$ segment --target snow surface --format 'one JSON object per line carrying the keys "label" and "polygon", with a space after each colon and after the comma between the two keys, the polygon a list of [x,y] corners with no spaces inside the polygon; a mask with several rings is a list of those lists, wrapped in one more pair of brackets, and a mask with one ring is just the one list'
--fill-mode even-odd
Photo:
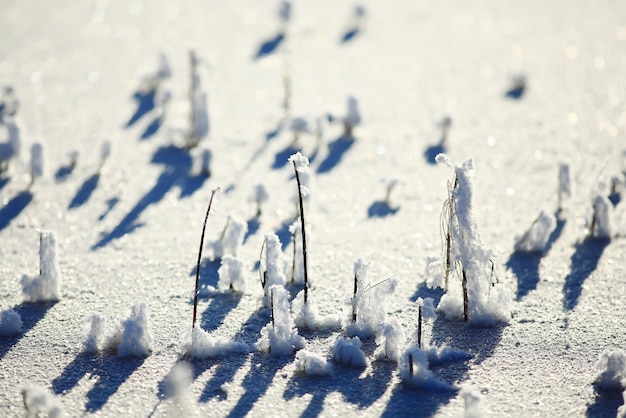
{"label": "snow surface", "polygon": [[[0,338],[0,416],[24,417],[21,389],[29,381],[54,393],[70,416],[147,416],[167,410],[161,389],[166,376],[181,358],[182,335],[190,326],[199,232],[210,192],[217,185],[225,186],[208,221],[207,238],[218,238],[230,212],[238,215],[249,227],[237,255],[245,261],[245,293],[205,293],[199,300],[197,325],[212,336],[252,346],[270,320],[268,309],[260,309],[263,292],[256,267],[265,234],[275,233],[289,256],[289,227],[295,219],[295,181],[288,157],[298,150],[309,158],[314,187],[306,200],[310,296],[322,317],[348,311],[353,289],[353,261],[359,258],[371,261],[373,282],[396,276],[398,286],[385,307],[386,318],[398,318],[408,336],[417,328],[417,297],[441,300],[442,291],[426,287],[425,259],[441,256],[440,213],[452,171],[433,162],[442,151],[455,163],[474,157],[472,209],[483,242],[491,249],[499,283],[513,294],[509,322],[484,329],[439,316],[424,323],[424,339],[432,348],[445,346],[468,353],[470,358],[427,366],[434,377],[449,387],[471,387],[480,392],[485,416],[615,416],[623,398],[597,390],[595,362],[606,348],[626,348],[622,308],[626,303],[626,242],[614,233],[624,231],[624,195],[612,196],[611,241],[587,236],[595,185],[624,173],[626,3],[617,0],[500,2],[493,0],[465,2],[363,1],[364,19],[355,19],[353,2],[293,2],[288,25],[278,17],[279,1],[186,2],[99,0],[91,2],[7,1],[3,3],[0,72],[1,84],[13,87],[0,121],[19,120],[21,152],[0,179],[0,306],[16,310],[23,322],[21,334]],[[425,391],[403,382],[398,363],[377,360],[375,338],[361,340],[365,366],[356,369],[333,360],[333,377],[306,377],[295,372],[295,353],[280,358],[253,351],[203,359],[188,357],[193,373],[187,396],[199,416],[400,416],[414,410],[425,416],[463,416],[465,405],[457,391]],[[84,321],[93,311],[112,321],[125,315],[136,299],[149,304],[153,338],[152,355],[138,358],[84,353]],[[56,303],[24,303],[20,282],[21,274],[38,275],[38,230],[55,230],[62,298]],[[325,124],[321,140],[304,134],[295,150],[285,117],[283,79],[286,49],[290,50],[291,115],[346,115],[346,97],[357,97],[361,122],[346,139],[340,122]],[[543,255],[513,252],[514,239],[542,210],[555,215],[559,205],[559,163],[568,163],[571,189]],[[189,132],[189,49],[205,60],[200,69],[210,117],[210,134],[190,153],[178,133]],[[154,75],[160,51],[166,55],[172,76],[161,82],[154,98],[137,88],[146,62]],[[310,352],[326,354],[346,331],[300,331]],[[36,139],[44,146],[45,174],[29,187],[29,150]],[[382,204],[381,177],[401,179],[406,186],[394,191],[393,207]],[[203,258],[200,285],[217,287],[219,262]],[[270,194],[259,217],[248,192],[261,181]],[[210,177],[201,174],[200,149],[205,145],[213,152]],[[110,139],[112,153],[98,176],[101,142]],[[454,119],[444,144],[436,122],[445,114]],[[512,74],[525,74],[524,86],[510,85]],[[75,149],[81,156],[72,166],[66,154]],[[0,142],[7,143],[6,125],[0,125]],[[288,287],[293,298],[303,289],[298,284]],[[161,103],[166,91],[170,93],[165,112]]]}

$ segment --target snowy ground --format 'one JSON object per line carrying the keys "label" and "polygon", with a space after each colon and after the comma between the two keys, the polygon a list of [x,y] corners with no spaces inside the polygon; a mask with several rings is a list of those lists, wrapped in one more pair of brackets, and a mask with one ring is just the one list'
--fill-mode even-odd
{"label": "snowy ground", "polygon": [[[625,241],[620,237],[607,242],[585,240],[592,190],[599,181],[622,171],[626,114],[626,25],[626,3],[618,1],[523,1],[364,2],[367,16],[359,30],[351,34],[353,2],[296,2],[288,37],[279,41],[278,3],[239,0],[207,3],[98,0],[91,2],[4,1],[0,18],[0,82],[13,85],[20,100],[19,116],[24,126],[23,161],[35,140],[44,143],[45,175],[29,189],[26,163],[12,165],[9,178],[0,177],[0,305],[17,309],[25,323],[20,336],[0,338],[0,416],[23,416],[21,389],[28,381],[55,392],[68,415],[142,416],[172,413],[175,404],[165,397],[164,379],[180,357],[181,338],[190,327],[192,307],[190,303],[201,224],[212,188],[223,187],[207,230],[208,241],[218,238],[229,212],[247,220],[254,218],[255,206],[247,200],[254,184],[262,180],[271,192],[257,231],[252,230],[240,252],[249,267],[245,295],[201,297],[200,326],[215,335],[253,344],[270,317],[259,309],[262,291],[255,268],[264,234],[273,231],[288,240],[286,225],[295,216],[295,179],[288,163],[292,133],[282,130],[273,135],[283,116],[283,49],[291,50],[294,115],[344,112],[347,95],[358,97],[364,118],[353,143],[340,140],[341,127],[329,126],[317,151],[313,134],[302,138],[303,150],[312,160],[313,183],[307,212],[311,294],[325,314],[348,310],[354,260],[364,257],[374,265],[373,277],[400,280],[388,314],[400,320],[409,335],[416,329],[417,297],[429,294],[424,285],[425,258],[440,255],[439,214],[452,170],[431,163],[441,133],[435,123],[447,114],[454,118],[445,150],[453,161],[475,157],[474,208],[484,242],[494,250],[502,281],[517,297],[508,326],[482,329],[440,319],[425,325],[426,338],[472,353],[472,359],[430,367],[440,379],[459,388],[472,387],[482,394],[481,409],[489,416],[614,416],[622,394],[594,390],[595,363],[603,349],[625,346],[623,307],[626,302]],[[427,391],[403,386],[394,362],[374,360],[374,341],[364,342],[369,364],[365,371],[334,365],[331,377],[312,377],[295,374],[294,355],[279,359],[255,352],[193,362],[193,379],[181,407],[204,416],[335,416],[461,416],[465,404],[457,391]],[[96,311],[112,321],[127,318],[134,301],[146,301],[154,334],[154,352],[144,360],[82,353],[88,315]],[[210,64],[202,69],[209,97],[213,159],[211,178],[200,176],[198,156],[173,147],[170,132],[186,125],[189,47]],[[514,237],[526,230],[542,209],[556,211],[557,169],[560,161],[570,162],[575,192],[544,257],[513,255]],[[23,304],[19,278],[38,272],[39,229],[55,230],[62,278],[62,301],[49,305]],[[169,82],[173,97],[167,119],[159,126],[155,112],[133,100],[143,68],[151,69],[159,51],[167,53],[175,76]],[[308,350],[327,356],[338,333],[304,333]],[[507,96],[512,73],[526,73],[528,85],[519,98]],[[112,140],[112,156],[96,177],[101,141]],[[402,180],[388,207],[383,204],[387,178]],[[202,284],[216,286],[215,264],[205,259]],[[67,169],[69,150],[81,153],[75,170]]]}

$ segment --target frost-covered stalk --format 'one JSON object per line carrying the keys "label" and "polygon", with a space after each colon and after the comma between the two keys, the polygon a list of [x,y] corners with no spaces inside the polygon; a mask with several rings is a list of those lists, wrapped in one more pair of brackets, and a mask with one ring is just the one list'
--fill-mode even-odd
{"label": "frost-covered stalk", "polygon": [[449,286],[449,278],[452,271],[452,229],[455,213],[455,203],[453,191],[458,187],[458,181],[455,174],[453,181],[447,183],[448,196],[443,205],[442,212],[440,217],[444,256],[443,270],[444,280],[444,291],[448,292]]}
{"label": "frost-covered stalk", "polygon": [[201,173],[203,176],[210,177],[211,173],[210,165],[211,165],[212,158],[212,154],[211,150],[207,147],[202,148],[201,157]]}
{"label": "frost-covered stalk", "polygon": [[377,330],[376,343],[379,347],[377,357],[381,359],[387,359],[391,361],[398,362],[402,354],[402,350],[406,343],[406,334],[401,324],[397,318],[391,318],[391,319],[379,325],[379,329]]}
{"label": "frost-covered stalk", "polygon": [[45,389],[36,385],[29,383],[27,383],[21,391],[22,398],[24,406],[26,418],[36,418],[46,416],[50,418],[60,418],[65,415],[61,404],[57,398]]}
{"label": "frost-covered stalk", "polygon": [[421,350],[423,348],[422,345],[422,307],[421,304],[418,308],[418,327],[417,332],[418,346]]}
{"label": "frost-covered stalk", "polygon": [[560,163],[559,168],[559,172],[558,177],[559,181],[558,190],[558,210],[559,212],[563,210],[564,199],[571,197],[571,190],[570,169],[569,165],[565,163]]}
{"label": "frost-covered stalk", "polygon": [[25,275],[22,277],[21,282],[24,297],[27,302],[55,302],[60,300],[60,278],[57,258],[56,255],[56,237],[54,233],[50,231],[40,231],[40,243],[39,256],[40,260],[39,275],[31,278]]}
{"label": "frost-covered stalk", "polygon": [[610,238],[612,233],[611,222],[611,204],[607,197],[597,194],[593,201],[593,209],[592,218],[589,231],[590,235],[597,238]]}
{"label": "frost-covered stalk", "polygon": [[[264,291],[264,303],[267,308],[269,306],[268,293],[270,287],[274,285],[280,285],[284,286],[286,283],[286,277],[283,271],[283,255],[280,241],[277,235],[272,233],[266,235],[262,246],[260,258],[262,259],[263,254],[263,250],[265,247],[265,263],[266,269],[261,276],[261,281]],[[258,272],[262,272],[260,268]]]}
{"label": "frost-covered stalk", "polygon": [[418,306],[418,316],[417,341],[418,348],[423,350],[424,348],[422,341],[423,330],[422,327],[423,320],[433,319],[436,318],[436,314],[434,306],[434,301],[431,297],[423,298],[419,297],[416,302]]}
{"label": "frost-covered stalk", "polygon": [[357,294],[359,290],[359,281],[363,280],[365,277],[369,268],[369,266],[362,259],[358,259],[354,264],[354,282],[352,304],[352,324],[355,324],[357,321]]}
{"label": "frost-covered stalk", "polygon": [[131,307],[131,313],[129,317],[122,322],[121,339],[118,349],[118,356],[123,358],[126,357],[148,357],[153,350],[153,338],[150,325],[148,313],[148,306],[144,303],[137,303]]}
{"label": "frost-covered stalk", "polygon": [[197,262],[194,295],[193,317],[192,324],[192,329],[195,328],[197,313],[198,296],[199,286],[200,269],[204,239],[206,227],[207,222],[213,200],[216,193],[220,189],[219,187],[212,190],[206,213],[203,224],[199,248],[199,252]]}
{"label": "frost-covered stalk", "polygon": [[303,200],[302,195],[308,193],[307,189],[301,185],[300,176],[300,172],[307,171],[309,162],[307,157],[303,156],[298,152],[289,158],[289,160],[293,165],[295,173],[298,189],[299,212],[300,214],[301,228],[303,264],[304,290],[304,302],[306,305],[308,298],[308,276],[307,259],[306,236]]}
{"label": "frost-covered stalk", "polygon": [[358,314],[355,323],[349,325],[348,330],[351,334],[363,337],[369,337],[376,334],[380,326],[385,323],[386,319],[385,303],[388,296],[395,292],[398,282],[396,278],[389,278],[373,285],[364,282],[359,283],[359,288],[352,302],[353,306],[353,310]]}
{"label": "frost-covered stalk", "polygon": [[510,310],[511,294],[501,286],[496,286],[492,272],[492,251],[484,245],[475,219],[472,212],[472,204],[473,186],[471,182],[470,172],[473,168],[473,160],[469,159],[454,167],[445,154],[439,154],[436,159],[438,163],[443,163],[454,169],[455,175],[455,185],[450,192],[453,202],[450,229],[450,252],[452,265],[457,265],[460,275],[462,292],[461,297],[450,286],[440,301],[439,309],[450,317],[462,317],[466,320],[483,325],[490,325],[498,321],[507,322],[510,318]]}
{"label": "frost-covered stalk", "polygon": [[289,297],[289,292],[281,285],[273,285],[268,289],[271,299],[272,317],[272,321],[268,324],[260,331],[261,337],[255,345],[258,350],[270,352],[273,355],[281,356],[288,355],[299,349],[304,348],[305,344],[304,338],[299,335],[293,319],[290,314]]}
{"label": "frost-covered stalk", "polygon": [[31,178],[30,185],[33,185],[36,179],[43,176],[43,146],[40,142],[36,142],[32,144],[31,151],[31,161],[30,168]]}
{"label": "frost-covered stalk", "polygon": [[344,125],[344,131],[343,135],[346,137],[353,137],[353,128],[361,123],[361,115],[359,109],[359,105],[357,100],[354,96],[349,96],[347,100],[347,113],[343,121]]}
{"label": "frost-covered stalk", "polygon": [[231,255],[224,255],[221,260],[221,265],[218,271],[219,279],[218,284],[218,288],[222,290],[230,289],[231,291],[238,292],[243,292],[245,288],[245,281],[243,272],[244,268],[244,263],[241,259]]}
{"label": "frost-covered stalk", "polygon": [[211,244],[213,252],[213,255],[216,259],[228,254],[236,256],[239,248],[242,243],[247,230],[247,224],[234,215],[233,214],[229,214],[225,225],[219,239]]}
{"label": "frost-covered stalk", "polygon": [[597,374],[594,382],[601,390],[623,390],[626,386],[626,353],[620,348],[614,349],[606,349],[600,354],[596,364]]}

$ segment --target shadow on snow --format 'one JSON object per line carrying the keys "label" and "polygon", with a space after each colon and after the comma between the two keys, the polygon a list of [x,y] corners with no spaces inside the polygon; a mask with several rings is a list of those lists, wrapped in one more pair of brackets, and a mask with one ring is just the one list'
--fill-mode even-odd
{"label": "shadow on snow", "polygon": [[145,115],[151,111],[155,108],[155,100],[156,90],[151,90],[147,92],[138,91],[134,93],[133,98],[135,101],[137,106],[135,111],[124,127],[129,128],[137,122]]}
{"label": "shadow on snow", "polygon": [[368,208],[368,218],[374,218],[376,217],[381,218],[396,214],[399,211],[400,207],[392,207],[387,200],[383,200],[379,201],[374,201]]}
{"label": "shadow on snow", "polygon": [[16,195],[5,205],[0,208],[0,231],[6,228],[26,207],[31,202],[33,198],[33,194],[28,190],[26,190],[21,192]]}
{"label": "shadow on snow", "polygon": [[280,45],[283,41],[285,37],[284,32],[278,32],[274,37],[269,38],[261,43],[255,55],[254,56],[254,60],[257,60],[273,53]]}
{"label": "shadow on snow", "polygon": [[55,394],[61,394],[72,390],[85,375],[93,377],[97,375],[98,379],[86,395],[87,399],[85,406],[86,411],[93,412],[101,410],[111,396],[116,393],[119,388],[144,362],[144,358],[119,358],[111,353],[99,354],[80,353],[75,358],[52,383],[52,388]]}
{"label": "shadow on snow", "polygon": [[329,143],[328,144],[328,154],[324,160],[322,160],[316,170],[318,174],[330,172],[333,169],[340,163],[343,156],[353,145],[355,141],[354,137],[342,136],[337,139]]}
{"label": "shadow on snow", "polygon": [[100,174],[96,173],[85,180],[69,204],[68,209],[73,209],[81,206],[87,202],[97,187],[100,179]]}
{"label": "shadow on snow", "polygon": [[603,239],[590,237],[586,237],[582,242],[578,242],[575,246],[575,251],[571,257],[571,263],[570,272],[565,279],[563,290],[563,306],[564,310],[569,311],[573,310],[577,305],[582,292],[582,287],[585,280],[596,270],[599,261],[605,249],[610,242],[610,239]]}
{"label": "shadow on snow", "polygon": [[92,246],[92,250],[104,247],[112,241],[132,232],[143,225],[139,220],[141,215],[150,205],[155,204],[162,200],[173,187],[179,186],[181,190],[180,198],[188,197],[201,187],[207,177],[202,175],[194,176],[189,175],[192,165],[192,160],[187,150],[172,146],[158,148],[153,157],[151,163],[164,165],[165,169],[159,177],[153,188],[146,193],[112,231],[103,235],[97,243]]}
{"label": "shadow on snow", "polygon": [[44,318],[50,308],[52,308],[57,302],[52,303],[39,304],[31,303],[23,303],[13,309],[20,315],[22,322],[22,328],[20,334],[13,336],[0,338],[0,359],[2,359],[18,342],[25,335],[40,321]]}

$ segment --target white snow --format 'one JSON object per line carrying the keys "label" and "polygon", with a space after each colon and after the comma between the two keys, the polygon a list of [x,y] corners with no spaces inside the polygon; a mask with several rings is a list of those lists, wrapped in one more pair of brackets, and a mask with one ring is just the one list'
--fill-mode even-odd
{"label": "white snow", "polygon": [[546,248],[550,236],[556,226],[556,222],[554,215],[542,210],[540,214],[532,224],[529,229],[520,236],[516,238],[515,247],[515,251],[526,252],[543,252]]}
{"label": "white snow", "polygon": [[[285,265],[284,270],[287,274],[288,278],[294,283],[299,284],[304,284],[304,258],[302,242],[302,229],[300,220],[295,220],[289,227],[289,231],[292,235],[292,239],[290,245],[287,247],[284,259]],[[291,254],[291,257],[288,257],[287,254]]]}
{"label": "white snow", "polygon": [[13,309],[4,309],[0,307],[0,335],[5,337],[20,334],[23,323],[20,314]]}
{"label": "white snow", "polygon": [[559,163],[558,182],[558,206],[560,210],[563,206],[565,200],[569,199],[572,195],[572,184],[570,176],[570,165],[566,163]]}
{"label": "white snow", "polygon": [[257,216],[260,216],[261,212],[261,205],[269,200],[270,195],[264,183],[259,182],[253,186],[248,200],[257,203]]}
{"label": "white snow", "polygon": [[264,243],[265,247],[265,275],[264,294],[265,306],[269,308],[269,288],[273,285],[286,285],[287,280],[283,270],[284,263],[280,240],[275,233],[266,234]]}
{"label": "white snow", "polygon": [[89,318],[89,327],[87,339],[83,343],[85,352],[90,353],[97,353],[108,348],[110,342],[106,322],[106,318],[97,313],[93,313]]}
{"label": "white snow", "polygon": [[298,334],[294,321],[291,315],[289,301],[289,292],[281,285],[274,285],[269,287],[268,291],[269,307],[271,311],[272,319],[267,325],[262,328],[260,332],[261,336],[255,345],[257,350],[271,353],[274,356],[287,356],[300,349],[304,348],[306,344],[304,338]]}
{"label": "white snow", "polygon": [[600,355],[596,364],[597,374],[594,382],[600,389],[609,391],[618,390],[623,391],[626,387],[626,353],[621,348],[616,348],[614,349],[605,349]]}
{"label": "white snow", "polygon": [[25,414],[26,418],[37,418],[46,416],[50,418],[60,418],[66,415],[65,414],[60,401],[47,390],[37,385],[30,383],[26,383],[21,391],[23,403],[25,410]]}
{"label": "white snow", "polygon": [[294,320],[295,324],[299,329],[320,330],[336,330],[340,329],[342,325],[341,316],[338,314],[331,314],[324,316],[320,315],[314,298],[312,298],[310,293],[306,303],[304,303],[304,290],[301,290],[292,301],[292,311],[294,314]]}
{"label": "white snow", "polygon": [[386,322],[379,324],[376,336],[376,343],[378,347],[376,355],[377,359],[384,359],[396,362],[400,360],[407,338],[403,326],[397,318],[389,318]]}
{"label": "white snow", "polygon": [[411,387],[432,391],[449,391],[454,388],[445,382],[437,378],[429,368],[429,363],[423,351],[416,347],[411,347],[402,354],[399,363],[399,373],[404,383]]}
{"label": "white snow", "polygon": [[199,359],[223,357],[232,353],[247,353],[250,349],[245,343],[237,342],[224,337],[212,336],[206,331],[197,326],[192,329],[190,338],[185,336],[182,348],[183,355]]}
{"label": "white snow", "polygon": [[459,396],[463,399],[465,407],[464,418],[480,418],[484,416],[484,415],[481,409],[481,403],[482,397],[480,393],[476,390],[469,387],[463,387],[459,393]]}
{"label": "white snow", "polygon": [[230,289],[233,291],[241,293],[245,290],[245,286],[244,263],[242,259],[228,254],[221,257],[221,264],[218,270],[219,279],[218,284],[218,288],[222,290]]}
{"label": "white snow", "polygon": [[118,348],[118,357],[147,357],[153,352],[153,337],[148,314],[148,308],[145,303],[139,302],[132,306],[130,316],[122,322],[121,327],[120,342]]}
{"label": "white snow", "polygon": [[193,415],[191,407],[191,402],[187,395],[187,391],[193,380],[193,373],[191,365],[184,361],[178,361],[164,378],[164,396],[168,399],[172,400],[174,404],[174,408],[170,412],[165,415],[169,416],[188,416]]}
{"label": "white snow", "polygon": [[247,229],[247,223],[232,213],[227,216],[226,224],[219,239],[207,244],[211,248],[214,259],[218,259],[226,255],[237,256],[239,249],[243,242]]}
{"label": "white snow", "polygon": [[326,358],[304,349],[297,352],[295,356],[294,367],[295,365],[296,372],[311,376],[330,376],[333,372],[331,363],[328,362]]}
{"label": "white snow", "polygon": [[111,152],[111,146],[112,148],[111,141],[109,140],[105,140],[101,143],[100,150],[100,154],[99,158],[98,171],[100,171],[110,156]]}
{"label": "white snow", "polygon": [[[484,245],[475,219],[473,215],[473,186],[470,173],[473,168],[473,159],[469,158],[459,165],[454,166],[455,177],[450,187],[451,211],[450,221],[451,239],[451,269],[457,267],[457,280],[450,282],[449,287],[441,299],[437,309],[449,318],[464,318],[464,299],[463,292],[467,292],[468,305],[467,320],[476,325],[489,326],[497,322],[508,322],[511,316],[510,307],[512,300],[510,292],[503,286],[496,283],[496,279],[493,275],[493,261],[495,257],[492,251]],[[451,162],[447,156],[438,154],[436,161],[451,167]],[[467,282],[467,289],[463,290],[463,274]]]}
{"label": "white snow", "polygon": [[351,338],[342,336],[340,336],[336,339],[332,349],[332,355],[335,362],[357,368],[364,368],[367,364],[365,355],[361,349],[362,343],[360,339],[356,336]]}
{"label": "white snow", "polygon": [[40,275],[33,277],[24,275],[21,280],[22,289],[25,301],[38,303],[43,302],[55,302],[60,300],[60,276],[56,251],[56,236],[54,232],[50,231],[40,231],[40,247],[39,251],[40,265]]}

